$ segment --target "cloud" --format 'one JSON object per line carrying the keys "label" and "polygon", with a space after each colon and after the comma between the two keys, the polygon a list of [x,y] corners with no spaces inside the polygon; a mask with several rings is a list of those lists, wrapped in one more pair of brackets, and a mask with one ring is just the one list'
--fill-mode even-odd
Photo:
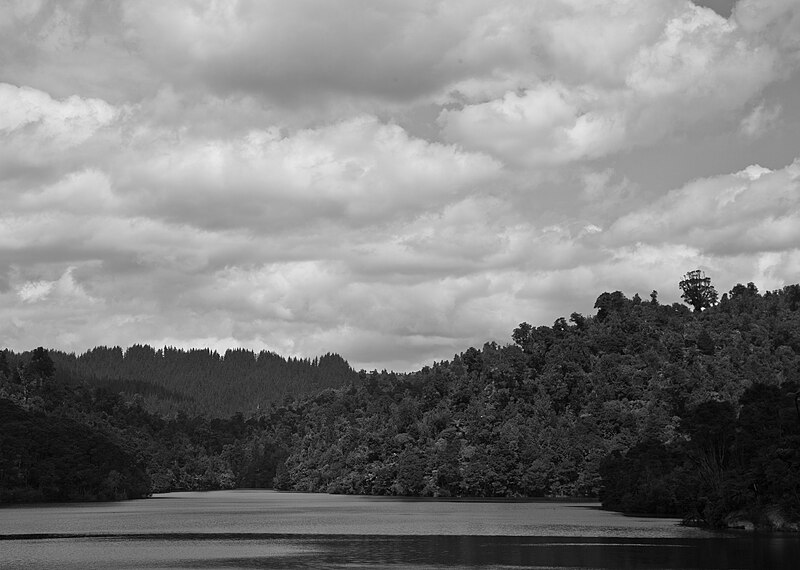
{"label": "cloud", "polygon": [[38,281],[36,282],[27,282],[21,286],[17,292],[18,295],[23,302],[35,302],[46,298],[50,293],[54,287],[54,282]]}
{"label": "cloud", "polygon": [[75,279],[73,273],[76,268],[70,265],[59,278],[53,281],[42,280],[36,281],[26,281],[17,288],[17,294],[24,303],[35,303],[47,301],[49,302],[91,304],[96,302]]}
{"label": "cloud", "polygon": [[109,212],[121,206],[111,187],[111,183],[107,175],[99,170],[88,169],[70,173],[57,182],[9,197],[8,201],[15,211],[42,212],[46,211],[67,212],[74,214],[85,215],[96,213]]}
{"label": "cloud", "polygon": [[101,128],[109,124],[117,115],[117,110],[100,99],[85,99],[77,96],[73,96],[61,101],[55,100],[46,93],[27,87],[19,87],[5,83],[0,83],[0,131],[4,136],[27,135],[33,138],[38,143],[51,143],[59,147],[70,147],[75,146],[87,140]]}
{"label": "cloud", "polygon": [[781,105],[776,105],[769,107],[762,101],[740,122],[739,133],[745,137],[754,138],[759,138],[775,126],[782,111]]}
{"label": "cloud", "polygon": [[257,131],[232,139],[190,138],[174,146],[168,133],[162,137],[143,136],[146,146],[133,145],[131,154],[118,163],[121,192],[137,205],[142,215],[209,228],[247,227],[258,233],[270,233],[325,220],[365,225],[412,216],[455,200],[498,174],[501,164],[478,153],[466,153],[454,147],[413,138],[397,125],[383,124],[374,117],[361,116],[315,129],[305,129],[284,136],[276,129]]}
{"label": "cloud", "polygon": [[80,0],[66,3],[55,0],[11,0],[4,3],[3,12],[0,16],[0,57],[3,63],[3,80],[11,84],[26,85],[50,94],[60,100],[78,93],[83,97],[103,99],[115,103],[140,98],[157,85],[154,77],[127,40],[121,12],[121,4],[110,2],[97,3]]}
{"label": "cloud", "polygon": [[[552,54],[551,72],[561,80],[540,81],[538,77],[530,77],[527,85],[489,101],[473,103],[443,111],[439,119],[446,139],[502,158],[513,164],[556,164],[596,158],[643,145],[649,145],[672,134],[695,128],[697,122],[740,108],[778,76],[778,56],[773,47],[711,11],[688,3],[674,4],[671,11],[658,2],[650,11],[619,8],[636,32],[634,42],[603,41],[615,31],[601,15],[587,8],[581,17],[548,20],[543,25],[555,44],[545,49]],[[596,62],[599,72],[580,66],[576,61]],[[599,2],[595,9],[607,15],[609,7]],[[612,48],[597,49],[599,42]]]}
{"label": "cloud", "polygon": [[792,0],[739,0],[735,6],[732,19],[748,34],[767,38],[771,44],[776,46],[791,60],[796,64],[800,59],[800,11],[796,2]]}
{"label": "cloud", "polygon": [[63,99],[55,99],[45,92],[29,87],[0,83],[0,193],[7,193],[9,188],[3,189],[3,180],[8,181],[12,189],[21,183],[26,191],[37,184],[53,182],[66,170],[80,170],[103,159],[119,142],[119,126],[126,111],[109,104],[103,100],[72,95]]}
{"label": "cloud", "polygon": [[0,202],[0,344],[21,349],[44,345],[80,351],[98,344],[164,343],[179,346],[245,347],[303,356],[338,350],[358,367],[411,369],[493,339],[504,343],[520,320],[546,324],[573,311],[591,313],[594,300],[604,290],[646,294],[658,288],[663,302],[679,301],[677,281],[688,268],[703,267],[720,286],[754,279],[762,289],[795,280],[800,266],[797,162],[788,166],[762,161],[769,148],[799,146],[796,103],[788,94],[798,70],[798,4],[782,0],[741,0],[729,19],[687,1],[412,1],[399,3],[271,1],[123,3],[61,2],[12,2],[0,15]]}
{"label": "cloud", "polygon": [[127,25],[127,38],[138,47],[150,65],[176,84],[191,86],[203,85],[218,93],[246,92],[257,93],[283,106],[316,105],[326,106],[334,93],[346,99],[396,101],[417,99],[435,92],[452,77],[467,77],[478,66],[492,65],[483,55],[472,65],[468,63],[461,68],[440,66],[441,57],[459,44],[464,30],[481,10],[474,1],[455,5],[417,1],[370,6],[348,1],[335,5],[301,0],[296,2],[260,2],[244,1],[203,5],[172,1],[153,6],[126,3],[124,19]]}
{"label": "cloud", "polygon": [[622,217],[614,223],[608,234],[609,243],[633,242],[686,244],[709,254],[722,255],[736,255],[747,252],[777,252],[794,250],[800,242],[800,159],[784,168],[773,172],[755,164],[737,173],[693,181],[682,188],[671,191],[648,207]]}

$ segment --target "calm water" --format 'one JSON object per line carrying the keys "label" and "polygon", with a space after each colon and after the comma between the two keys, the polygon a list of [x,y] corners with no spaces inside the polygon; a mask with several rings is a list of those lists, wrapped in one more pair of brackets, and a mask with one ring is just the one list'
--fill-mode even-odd
{"label": "calm water", "polygon": [[676,520],[624,516],[603,511],[594,503],[508,502],[453,502],[248,491],[224,491],[207,493],[174,493],[145,500],[111,503],[0,508],[0,568],[207,568],[450,568],[473,567],[496,568],[800,568],[800,536],[766,536],[738,533],[717,534],[678,526]]}

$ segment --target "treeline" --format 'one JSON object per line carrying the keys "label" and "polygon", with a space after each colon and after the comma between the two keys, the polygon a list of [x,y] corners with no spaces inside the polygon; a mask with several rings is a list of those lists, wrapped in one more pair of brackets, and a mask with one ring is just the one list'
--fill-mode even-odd
{"label": "treeline", "polygon": [[[700,524],[719,526],[743,520],[780,528],[800,519],[800,285],[761,294],[752,283],[735,287],[716,303],[716,296],[705,295],[692,310],[681,304],[662,305],[654,291],[648,301],[614,292],[598,296],[595,315],[573,314],[548,326],[521,325],[512,332],[513,345],[489,343],[410,374],[360,372],[346,385],[264,407],[246,420],[241,414],[225,420],[182,414],[166,419],[145,410],[143,399],[108,392],[76,381],[36,382],[36,355],[17,361],[0,372],[0,394],[27,413],[74,420],[99,431],[145,471],[151,491],[275,486],[280,489],[340,493],[439,496],[547,496],[600,497],[606,507],[631,512],[679,515]],[[3,452],[3,486],[15,468]],[[183,397],[191,391],[176,383],[164,387]]]}
{"label": "treeline", "polygon": [[151,483],[144,470],[144,466],[99,431],[90,428],[84,424],[67,418],[49,417],[40,412],[26,410],[0,397],[0,444],[0,502],[83,501],[99,500],[103,501],[145,497],[151,493]]}
{"label": "treeline", "polygon": [[606,508],[632,513],[655,513],[682,516],[687,522],[715,527],[752,527],[800,530],[800,412],[797,405],[797,382],[786,382],[779,386],[763,383],[754,384],[747,388],[735,405],[725,401],[708,401],[697,406],[682,422],[683,438],[665,441],[649,437],[623,454],[615,452],[601,464],[600,470],[604,483],[602,492],[603,504]]}
{"label": "treeline", "polygon": [[155,349],[147,345],[135,345],[125,350],[119,347],[98,347],[78,356],[57,351],[49,351],[55,365],[56,380],[74,385],[85,384],[131,395],[142,395],[146,408],[162,415],[173,415],[178,412],[215,417],[228,417],[236,413],[253,414],[272,403],[278,403],[289,397],[296,397],[347,384],[357,375],[340,355],[330,353],[314,359],[286,358],[268,351],[257,352],[241,349],[231,349],[222,354],[206,349],[185,350],[167,347]]}
{"label": "treeline", "polygon": [[[358,376],[340,356],[331,354],[312,360],[286,359],[270,353],[254,354],[248,351],[229,351],[222,357],[209,351],[156,350],[138,345],[123,353],[121,349],[98,348],[78,357],[41,348],[28,353],[0,352],[0,502],[103,500],[141,497],[156,492],[272,486],[278,464],[284,461],[292,435],[269,427],[264,413],[246,418],[242,412],[274,407],[274,402],[330,385],[341,385]],[[205,365],[204,380],[194,385],[188,378],[197,378]],[[180,362],[192,363],[182,370]]]}
{"label": "treeline", "polygon": [[267,428],[263,420],[245,419],[239,413],[228,419],[188,416],[182,412],[168,419],[147,411],[142,396],[131,397],[85,384],[71,385],[56,379],[46,350],[39,348],[28,360],[16,359],[14,367],[8,365],[7,353],[0,352],[0,502],[22,502],[107,500],[144,497],[153,493],[181,490],[208,490],[241,487],[271,487],[277,465],[285,457],[257,444]]}
{"label": "treeline", "polygon": [[560,318],[550,327],[521,324],[513,333],[514,345],[487,344],[407,376],[372,372],[351,388],[325,392],[292,408],[296,424],[291,450],[275,481],[281,489],[348,493],[447,496],[600,496],[608,509],[684,516],[702,524],[716,526],[728,523],[732,514],[753,520],[772,512],[774,527],[800,516],[800,447],[796,401],[800,371],[800,285],[761,295],[753,283],[737,286],[714,306],[694,313],[681,304],[661,305],[654,291],[649,300],[625,297],[621,292],[603,293],[597,300],[595,317],[573,313],[568,321]]}

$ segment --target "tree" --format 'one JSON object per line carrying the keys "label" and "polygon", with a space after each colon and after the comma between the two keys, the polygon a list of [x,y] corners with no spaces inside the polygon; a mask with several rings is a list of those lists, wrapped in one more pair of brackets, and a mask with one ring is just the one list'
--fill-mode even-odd
{"label": "tree", "polygon": [[6,352],[6,350],[2,350],[0,353],[0,376],[7,378],[9,378],[11,374],[11,369],[8,363]]}
{"label": "tree", "polygon": [[577,312],[573,312],[570,317],[570,321],[574,323],[580,331],[586,329],[586,318],[582,314]]}
{"label": "tree", "polygon": [[47,350],[42,347],[38,347],[33,352],[30,360],[25,368],[25,372],[29,375],[39,380],[49,380],[55,375],[55,366]]}
{"label": "tree", "polygon": [[694,307],[695,312],[699,312],[716,304],[718,296],[710,278],[705,276],[704,272],[698,269],[687,273],[679,284],[680,287],[683,292],[682,299],[688,304]]}
{"label": "tree", "polygon": [[622,311],[625,306],[627,299],[621,291],[616,291],[612,293],[605,292],[600,295],[593,306],[598,309],[597,316],[597,320],[602,322],[612,313],[618,312]]}
{"label": "tree", "polygon": [[531,339],[532,332],[533,326],[526,322],[521,322],[517,328],[513,330],[512,337],[513,341],[519,346],[524,349]]}
{"label": "tree", "polygon": [[715,343],[713,339],[709,334],[706,329],[702,329],[697,338],[696,345],[699,351],[704,354],[709,356],[713,356],[715,351]]}

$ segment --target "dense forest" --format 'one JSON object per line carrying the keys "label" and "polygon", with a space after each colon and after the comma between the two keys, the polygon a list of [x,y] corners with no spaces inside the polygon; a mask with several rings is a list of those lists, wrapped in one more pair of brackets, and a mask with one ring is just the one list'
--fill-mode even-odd
{"label": "dense forest", "polygon": [[56,380],[70,384],[87,384],[130,395],[140,394],[147,409],[165,416],[181,411],[190,415],[228,417],[236,413],[251,415],[269,404],[282,402],[286,398],[311,394],[327,388],[340,387],[354,380],[357,375],[340,355],[330,353],[314,359],[284,358],[274,353],[263,351],[259,353],[241,349],[229,349],[222,355],[210,350],[184,350],[172,348],[155,349],[147,345],[135,345],[124,351],[119,347],[98,347],[78,356],[55,351],[49,353],[55,364]]}
{"label": "dense forest", "polygon": [[[146,370],[129,379],[116,368],[91,367],[104,358],[84,360],[38,349],[31,354],[3,353],[0,362],[0,396],[3,402],[0,466],[0,500],[140,496],[143,478],[151,491],[252,487],[322,492],[432,496],[553,497],[599,497],[606,508],[627,512],[676,515],[698,525],[796,529],[800,514],[800,285],[761,294],[754,284],[738,285],[718,300],[708,278],[692,271],[681,283],[687,305],[662,305],[655,290],[647,301],[615,291],[598,296],[594,315],[573,314],[548,326],[518,325],[508,345],[488,343],[409,374],[361,371],[340,385],[307,396],[276,398],[245,418],[241,413],[227,419],[182,413],[164,416],[118,383],[128,381],[146,382],[168,391],[149,397],[162,401],[191,396],[191,375],[175,370],[182,380],[154,380]],[[98,435],[78,457],[90,462],[96,449],[114,445],[93,489],[66,493],[69,483],[53,483],[57,451],[44,452],[38,444],[26,445],[23,425],[39,424],[43,441],[51,433],[78,433],[63,422],[78,424]],[[207,388],[193,396],[198,409],[214,410],[215,391]],[[102,349],[115,363],[122,351]],[[103,377],[118,382],[104,388]],[[68,436],[62,445],[76,445]]]}
{"label": "dense forest", "polygon": [[[281,447],[259,445],[267,416],[254,417],[260,409],[274,409],[276,402],[319,391],[327,386],[344,386],[359,377],[339,355],[328,354],[316,359],[285,359],[272,353],[229,350],[222,357],[210,351],[155,350],[148,346],[134,346],[124,352],[119,348],[96,348],[80,356],[38,348],[30,353],[16,354],[5,349],[0,356],[0,502],[67,500],[100,500],[146,496],[154,492],[272,486],[276,468],[286,453],[292,437],[288,434]],[[245,422],[243,411],[250,412]]]}

